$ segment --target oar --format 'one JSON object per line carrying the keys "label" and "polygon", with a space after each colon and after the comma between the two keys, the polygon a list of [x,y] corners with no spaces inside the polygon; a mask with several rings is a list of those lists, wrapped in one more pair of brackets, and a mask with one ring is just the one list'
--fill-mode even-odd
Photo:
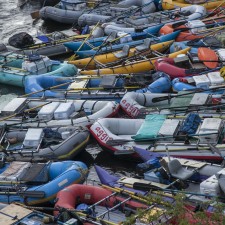
{"label": "oar", "polygon": [[156,190],[164,192],[172,193],[172,194],[176,193],[177,195],[177,193],[181,194],[197,196],[201,196],[215,198],[225,199],[225,197],[213,195],[204,194],[193,192],[185,191],[181,190],[167,189],[162,189],[158,187],[156,187],[152,185],[141,183],[135,182],[133,186],[134,188],[134,189],[146,191]]}
{"label": "oar", "polygon": [[103,46],[105,46],[105,44],[109,43],[107,41],[111,34],[111,32],[109,36],[108,34],[108,36],[98,48],[98,49],[95,53],[94,55],[93,53],[93,55],[89,61],[81,71],[85,70],[92,61],[94,58],[96,56]]}
{"label": "oar", "polygon": [[[77,51],[79,51],[87,41],[92,35],[92,34],[96,28],[99,24],[99,21],[94,27],[83,41],[79,47]],[[71,61],[75,59],[76,57],[75,53],[74,55],[73,55],[67,60],[70,61]]]}
{"label": "oar", "polygon": [[121,145],[128,142],[149,142],[153,141],[162,140],[170,138],[177,138],[181,137],[186,138],[197,137],[195,138],[199,137],[211,135],[215,134],[219,134],[215,132],[211,132],[213,133],[194,134],[181,135],[167,136],[160,136],[153,138],[147,138],[138,140],[128,139],[109,140],[105,143],[108,145],[112,146]]}
{"label": "oar", "polygon": [[18,96],[21,97],[28,97],[28,96],[42,92],[44,92],[48,90],[57,89],[55,88],[61,87],[72,83],[75,81],[69,81],[71,82],[66,82],[62,84],[57,85],[50,87],[37,91],[22,95],[23,96]]}
{"label": "oar", "polygon": [[154,103],[167,100],[170,100],[171,98],[184,96],[193,94],[198,93],[204,92],[207,91],[216,91],[222,89],[224,89],[225,87],[225,85],[221,85],[221,86],[210,88],[206,90],[204,89],[197,89],[193,91],[188,91],[187,93],[175,95],[170,95],[166,96],[158,97],[153,98],[152,101]]}
{"label": "oar", "polygon": [[139,86],[126,86],[122,87],[92,87],[88,88],[90,87],[82,88],[72,88],[68,90],[68,92],[71,91],[85,91],[100,90],[105,90],[109,89],[109,90],[113,89],[111,90],[122,89],[136,89],[141,87]]}

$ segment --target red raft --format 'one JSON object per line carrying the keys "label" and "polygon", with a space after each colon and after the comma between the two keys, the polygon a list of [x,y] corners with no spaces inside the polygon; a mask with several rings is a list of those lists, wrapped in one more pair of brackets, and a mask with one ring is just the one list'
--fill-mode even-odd
{"label": "red raft", "polygon": [[[134,213],[134,215],[137,211],[137,209],[146,209],[150,207],[142,202],[133,199],[130,195],[126,195],[125,197],[120,195],[119,191],[114,192],[105,188],[100,187],[96,186],[84,185],[75,184],[63,189],[57,195],[57,201],[55,205],[55,209],[59,209],[54,212],[54,215],[60,218],[60,214],[61,210],[66,211],[62,209],[75,209],[82,212],[86,214],[85,218],[80,218],[86,220],[83,224],[87,225],[89,224],[93,224],[92,221],[107,221],[115,224],[119,224],[125,221],[127,217]],[[159,219],[162,221],[167,222],[169,218],[163,213],[162,214]],[[153,206],[151,207],[155,210],[160,209]]]}

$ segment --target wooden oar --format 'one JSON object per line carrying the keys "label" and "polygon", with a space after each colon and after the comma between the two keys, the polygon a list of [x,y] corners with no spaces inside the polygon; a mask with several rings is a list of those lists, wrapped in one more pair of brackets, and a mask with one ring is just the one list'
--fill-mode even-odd
{"label": "wooden oar", "polygon": [[[90,37],[92,36],[92,34],[96,28],[99,24],[99,22],[98,22],[87,36],[83,41],[81,45],[79,47],[77,51],[79,51]],[[76,57],[75,53],[74,55],[73,55],[67,60],[70,61],[71,61],[75,59]]]}
{"label": "wooden oar", "polygon": [[108,36],[98,48],[96,52],[95,51],[95,55],[94,53],[93,55],[89,61],[81,71],[84,71],[92,61],[94,58],[98,53],[101,49],[101,48],[107,44],[109,43],[107,41],[111,34],[111,32],[109,36],[108,34]]}
{"label": "wooden oar", "polygon": [[90,87],[90,88],[88,87],[84,88],[86,87],[82,88],[73,88],[68,90],[68,92],[71,91],[85,91],[100,90],[104,90],[111,89],[109,90],[113,89],[111,90],[120,89],[136,89],[141,87],[139,86],[126,86],[122,87]]}
{"label": "wooden oar", "polygon": [[26,94],[19,96],[20,97],[28,97],[28,96],[42,92],[44,92],[48,90],[57,89],[55,88],[61,87],[72,83],[75,81],[69,81],[71,82],[66,82],[62,84],[57,85],[50,87],[37,91]]}

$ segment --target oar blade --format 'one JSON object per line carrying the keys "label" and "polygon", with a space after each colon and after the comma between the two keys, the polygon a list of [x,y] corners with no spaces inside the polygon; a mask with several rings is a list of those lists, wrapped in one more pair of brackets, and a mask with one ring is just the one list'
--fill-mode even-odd
{"label": "oar blade", "polygon": [[200,47],[199,49],[198,47],[198,57],[202,62],[203,60],[204,65],[209,68],[212,69],[216,68],[218,65],[218,60],[219,60],[217,55],[215,51],[209,48],[204,47]]}

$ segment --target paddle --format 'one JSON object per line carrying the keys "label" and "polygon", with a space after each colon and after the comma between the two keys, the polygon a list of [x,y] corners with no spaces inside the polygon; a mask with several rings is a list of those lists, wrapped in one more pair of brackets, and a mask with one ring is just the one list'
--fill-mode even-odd
{"label": "paddle", "polygon": [[[92,35],[92,34],[98,25],[100,23],[98,22],[87,36],[83,41],[82,43],[77,50],[78,51],[81,49],[86,42]],[[74,55],[73,55],[67,60],[70,61],[71,61],[75,59],[76,57],[75,53]]]}
{"label": "paddle", "polygon": [[173,193],[177,193],[189,195],[200,196],[216,198],[225,199],[225,197],[220,197],[220,196],[204,194],[193,192],[179,190],[169,189],[162,189],[158,187],[156,187],[152,185],[141,183],[135,182],[133,186],[134,189],[148,191],[156,190],[164,192]]}
{"label": "paddle", "polygon": [[120,145],[124,144],[128,142],[149,142],[154,141],[167,139],[172,138],[180,138],[180,137],[184,138],[199,137],[211,135],[215,134],[219,134],[215,132],[211,132],[213,133],[194,134],[188,135],[190,134],[182,135],[165,136],[161,136],[153,138],[147,138],[139,140],[127,139],[110,140],[107,141],[106,144],[107,145],[113,146]]}
{"label": "paddle", "polygon": [[206,66],[211,69],[213,69],[217,67],[218,65],[218,60],[219,60],[218,56],[215,51],[209,48],[204,47],[200,47],[199,49],[198,47],[198,57],[204,64]]}
{"label": "paddle", "polygon": [[[192,94],[204,92],[206,91],[205,89],[196,89],[193,91],[188,91],[187,93],[176,95],[172,95],[168,94],[168,96],[157,97],[152,99],[153,104],[154,103],[167,100],[170,100],[171,98],[184,96]],[[225,85],[221,85],[221,86],[209,88],[207,91],[215,91],[222,89],[224,89],[225,87]]]}
{"label": "paddle", "polygon": [[95,55],[94,53],[93,55],[89,61],[81,71],[84,71],[92,61],[94,58],[98,53],[101,49],[101,48],[110,42],[107,41],[110,36],[111,36],[112,32],[108,35],[108,36],[98,48],[96,52],[95,51]]}

